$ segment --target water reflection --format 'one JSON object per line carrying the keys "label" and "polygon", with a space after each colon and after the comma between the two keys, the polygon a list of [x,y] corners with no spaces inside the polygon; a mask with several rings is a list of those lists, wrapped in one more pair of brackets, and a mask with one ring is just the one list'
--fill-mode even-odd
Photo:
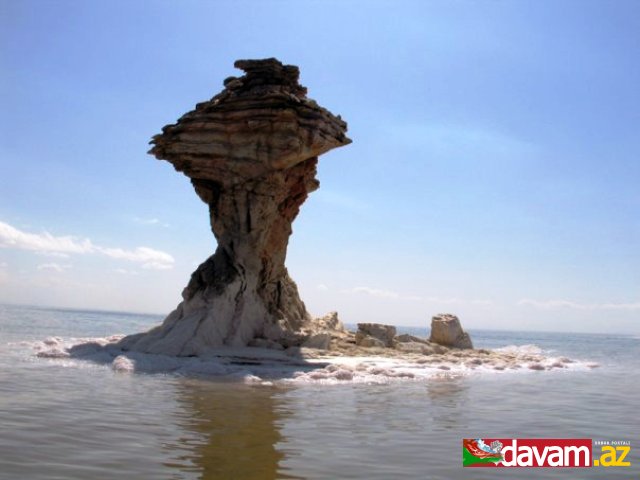
{"label": "water reflection", "polygon": [[276,390],[268,387],[256,387],[186,379],[181,383],[178,395],[178,424],[185,433],[179,440],[178,445],[166,445],[175,460],[165,465],[185,472],[190,472],[200,479],[224,479],[265,480],[279,478],[301,478],[289,475],[278,466],[285,455],[276,448],[277,443],[282,441],[282,435],[279,429],[286,411]]}
{"label": "water reflection", "polygon": [[434,379],[426,384],[426,390],[432,406],[432,421],[436,430],[447,430],[460,428],[468,423],[466,406],[469,402],[469,383],[466,379],[460,378],[441,378],[439,379]]}

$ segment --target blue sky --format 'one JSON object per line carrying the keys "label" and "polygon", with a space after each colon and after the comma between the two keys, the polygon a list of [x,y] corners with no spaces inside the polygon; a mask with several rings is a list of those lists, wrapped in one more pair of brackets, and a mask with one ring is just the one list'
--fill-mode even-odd
{"label": "blue sky", "polygon": [[632,1],[256,1],[160,1],[0,1],[0,260],[0,302],[166,313],[175,306],[192,270],[216,249],[205,205],[198,200],[187,179],[147,154],[149,138],[195,105],[219,92],[236,59],[274,57],[301,67],[301,81],[315,100],[347,120],[353,144],[320,157],[320,189],[309,198],[295,223],[287,263],[311,312],[320,315],[336,309],[345,322],[372,321],[422,326],[437,312],[456,312],[467,327],[640,333],[640,88],[640,3]]}

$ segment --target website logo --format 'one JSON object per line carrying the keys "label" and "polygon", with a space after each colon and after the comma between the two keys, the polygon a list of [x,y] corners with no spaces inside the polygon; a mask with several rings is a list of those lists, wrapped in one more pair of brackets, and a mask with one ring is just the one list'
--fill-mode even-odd
{"label": "website logo", "polygon": [[503,445],[499,440],[493,440],[488,446],[483,439],[463,439],[463,466],[478,466],[482,464],[494,464],[503,461],[504,459],[501,452]]}
{"label": "website logo", "polygon": [[629,441],[595,441],[591,439],[515,439],[477,438],[475,439],[463,439],[462,444],[463,467],[558,467],[562,468],[609,467],[628,467],[632,464],[627,457],[631,448]]}

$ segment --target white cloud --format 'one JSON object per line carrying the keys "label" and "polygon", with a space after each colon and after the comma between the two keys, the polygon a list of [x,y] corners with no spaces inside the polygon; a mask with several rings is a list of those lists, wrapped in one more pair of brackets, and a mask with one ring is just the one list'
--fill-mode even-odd
{"label": "white cloud", "polygon": [[62,265],[55,263],[44,263],[46,264],[41,264],[37,266],[37,270],[52,271],[60,273],[61,273],[71,268],[71,266],[69,265]]}
{"label": "white cloud", "polygon": [[170,254],[147,247],[138,247],[133,250],[105,247],[93,244],[90,239],[82,239],[72,236],[54,236],[47,232],[36,234],[22,231],[4,222],[0,222],[0,247],[21,249],[35,252],[39,254],[57,255],[82,254],[99,254],[116,259],[120,259],[142,264],[143,268],[162,270],[173,268],[175,260]]}
{"label": "white cloud", "polygon": [[0,262],[0,268],[5,268],[9,265],[5,262]]}
{"label": "white cloud", "polygon": [[40,253],[44,252],[67,253],[91,253],[94,247],[89,239],[81,240],[71,236],[54,236],[45,231],[40,234],[35,234],[24,232],[4,222],[0,222],[0,246],[5,247],[34,251]]}
{"label": "white cloud", "polygon": [[454,305],[460,305],[467,304],[477,306],[489,306],[493,305],[493,301],[486,299],[466,299],[454,297],[445,298],[441,297],[427,297],[421,300],[430,303],[443,304]]}
{"label": "white cloud", "polygon": [[404,295],[394,291],[363,286],[359,286],[348,290],[343,290],[343,293],[347,293],[356,294],[366,295],[378,298],[387,299],[396,299],[417,301],[421,301],[424,299],[420,296],[408,295]]}
{"label": "white cloud", "polygon": [[58,252],[37,251],[35,253],[42,256],[60,258],[65,258],[63,259],[69,258],[69,254]]}
{"label": "white cloud", "polygon": [[116,268],[118,269],[114,269],[115,272],[124,275],[132,275],[134,276],[139,274],[140,273],[134,270],[130,270],[121,268]]}
{"label": "white cloud", "polygon": [[328,291],[329,289],[329,287],[327,285],[323,284],[318,284],[316,287],[317,290],[320,291]]}
{"label": "white cloud", "polygon": [[523,299],[516,303],[519,306],[529,306],[542,309],[552,309],[563,308],[592,311],[597,310],[622,310],[631,311],[640,310],[640,302],[630,303],[593,303],[589,304],[585,303],[579,303],[566,300],[554,300],[540,301],[529,299]]}
{"label": "white cloud", "polygon": [[455,305],[468,304],[480,306],[484,306],[493,305],[492,301],[484,299],[478,299],[468,300],[454,297],[448,298],[436,297],[432,296],[428,297],[424,297],[415,295],[407,295],[395,291],[368,287],[360,286],[351,289],[343,290],[342,293],[355,294],[363,294],[378,298],[389,299],[394,299],[408,301],[414,301],[437,304]]}
{"label": "white cloud", "polygon": [[162,270],[173,268],[174,259],[170,254],[157,250],[146,247],[139,247],[134,250],[126,250],[119,248],[108,248],[96,246],[95,250],[104,255],[116,259],[122,259],[138,263],[142,263],[142,267],[147,269]]}
{"label": "white cloud", "polygon": [[155,226],[159,226],[167,228],[170,226],[168,223],[163,222],[159,219],[155,218],[146,219],[138,217],[134,217],[134,221],[139,224],[144,225]]}
{"label": "white cloud", "polygon": [[350,293],[363,294],[379,298],[388,298],[395,299],[400,298],[400,294],[396,292],[388,290],[372,288],[368,287],[360,286],[346,291],[346,293]]}
{"label": "white cloud", "polygon": [[165,263],[161,261],[150,261],[150,262],[143,263],[142,268],[152,270],[168,270],[173,268],[173,264],[171,263]]}

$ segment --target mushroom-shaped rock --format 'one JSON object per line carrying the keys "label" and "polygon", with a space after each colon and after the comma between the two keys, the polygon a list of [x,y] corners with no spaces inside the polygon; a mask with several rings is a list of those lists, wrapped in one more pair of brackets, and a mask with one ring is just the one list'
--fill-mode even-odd
{"label": "mushroom-shaped rock", "polygon": [[473,347],[470,337],[463,329],[457,316],[449,314],[439,314],[432,317],[430,341],[444,346],[465,349],[472,349]]}
{"label": "mushroom-shaped rock", "polygon": [[225,89],[209,101],[201,103],[153,138],[150,153],[159,159],[168,161],[178,170],[190,178],[197,194],[209,207],[211,227],[218,244],[215,253],[197,268],[182,294],[183,300],[161,325],[146,333],[126,337],[120,344],[124,349],[183,356],[200,354],[208,348],[226,345],[243,346],[256,339],[270,340],[286,346],[299,345],[311,334],[317,331],[284,264],[291,226],[308,194],[319,187],[316,172],[317,157],[330,150],[350,143],[345,122],[306,97],[306,89],[298,83],[299,69],[271,58],[260,60],[239,60],[235,64],[246,75],[225,79]]}

